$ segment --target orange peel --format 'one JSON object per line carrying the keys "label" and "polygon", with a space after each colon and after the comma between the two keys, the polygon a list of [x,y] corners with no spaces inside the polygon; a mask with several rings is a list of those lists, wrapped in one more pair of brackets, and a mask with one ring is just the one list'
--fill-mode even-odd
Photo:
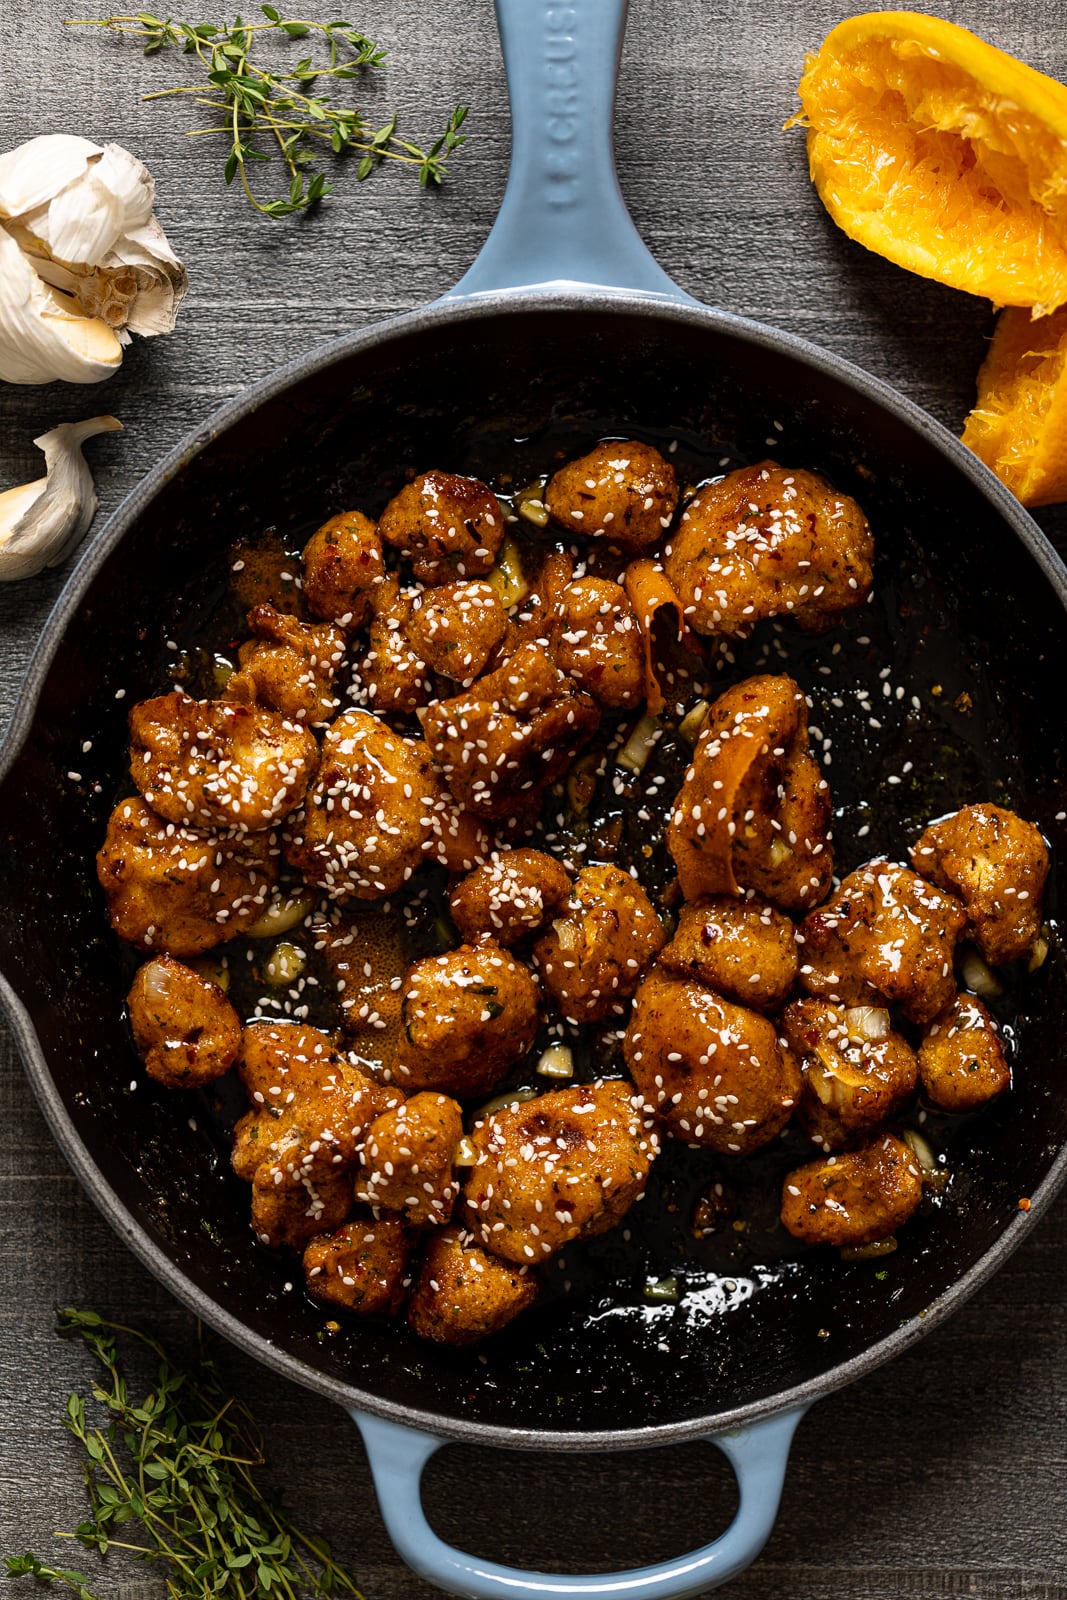
{"label": "orange peel", "polygon": [[822,201],[837,224],[854,240],[906,269],[1007,306],[1031,307],[1038,317],[1067,302],[1067,87],[946,20],[909,11],[863,13],[838,24],[806,63],[799,87],[802,110],[785,126],[807,126],[810,174]]}

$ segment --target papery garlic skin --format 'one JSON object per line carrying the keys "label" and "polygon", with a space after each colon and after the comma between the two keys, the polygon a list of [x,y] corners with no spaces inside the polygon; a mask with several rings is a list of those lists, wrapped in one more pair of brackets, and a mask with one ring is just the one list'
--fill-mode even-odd
{"label": "papery garlic skin", "polygon": [[[128,151],[113,143],[103,147],[72,135],[58,134],[37,137],[0,157],[0,224],[36,278],[76,300],[79,311],[112,327],[120,344],[129,343],[129,331],[150,335],[170,332],[188,285],[188,277],[153,213],[154,183],[148,169]],[[36,358],[22,361],[3,325],[11,267],[0,264],[0,377],[12,382],[97,381],[121,362],[121,355],[104,359],[102,345],[93,347],[94,370],[83,370],[61,356],[57,369],[51,371],[40,340],[29,339]],[[28,289],[24,274],[13,286],[19,298],[21,320],[46,312],[40,295]]]}
{"label": "papery garlic skin", "polygon": [[121,430],[122,424],[113,416],[103,415],[75,424],[61,424],[33,441],[45,454],[47,477],[0,493],[0,582],[24,578],[62,562],[89,529],[98,504],[92,476],[82,453],[83,443],[101,432]]}

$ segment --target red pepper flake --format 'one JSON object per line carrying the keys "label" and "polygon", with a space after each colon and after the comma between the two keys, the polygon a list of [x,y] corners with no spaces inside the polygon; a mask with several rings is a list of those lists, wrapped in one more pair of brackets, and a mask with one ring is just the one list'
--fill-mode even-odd
{"label": "red pepper flake", "polygon": [[1018,1202],[1018,1209],[1023,1212],[1028,1212],[1031,1208],[1031,1200],[1026,1197],[1021,1197]]}

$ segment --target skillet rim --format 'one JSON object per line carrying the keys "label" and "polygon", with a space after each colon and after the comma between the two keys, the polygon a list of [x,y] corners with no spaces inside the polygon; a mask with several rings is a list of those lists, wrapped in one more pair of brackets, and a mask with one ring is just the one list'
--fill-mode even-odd
{"label": "skillet rim", "polygon": [[[776,353],[786,353],[870,400],[927,441],[982,494],[1032,556],[1067,615],[1067,569],[1035,521],[986,466],[949,431],[910,399],[849,361],[784,330],[698,304],[678,304],[653,295],[560,284],[531,291],[507,290],[442,301],[341,336],[284,364],[232,398],[196,428],[141,479],[86,546],[46,620],[27,667],[0,748],[0,793],[30,734],[43,685],[66,628],[104,562],[161,489],[231,425],[315,373],[408,332],[502,314],[611,312],[689,324],[736,337]],[[1031,1196],[1030,1211],[1017,1213],[986,1252],[924,1310],[867,1349],[816,1378],[740,1407],[688,1421],[616,1430],[556,1431],[467,1422],[385,1400],[335,1379],[273,1345],[196,1286],[120,1202],[86,1148],[55,1087],[31,1018],[1,972],[0,1002],[15,1037],[23,1067],[50,1130],[81,1185],[120,1239],[184,1307],[269,1369],[345,1406],[452,1441],[535,1450],[640,1449],[704,1437],[803,1407],[851,1383],[905,1351],[959,1308],[1013,1253],[1067,1181],[1067,1143]]]}

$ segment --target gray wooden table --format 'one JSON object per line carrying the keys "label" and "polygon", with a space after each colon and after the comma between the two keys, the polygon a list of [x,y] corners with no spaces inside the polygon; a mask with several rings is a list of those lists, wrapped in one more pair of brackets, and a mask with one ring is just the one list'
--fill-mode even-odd
{"label": "gray wooden table", "polygon": [[[509,119],[489,0],[367,0],[351,18],[389,46],[396,61],[366,98],[384,109],[395,103],[412,132],[436,127],[456,99],[471,103],[470,141],[445,192],[428,196],[392,173],[363,186],[340,174],[335,198],[309,220],[270,224],[223,187],[219,153],[181,135],[195,115],[172,103],[142,105],[139,93],[176,82],[177,62],[143,60],[134,45],[62,26],[68,0],[0,0],[0,149],[47,130],[121,141],[147,161],[157,179],[159,216],[189,267],[193,289],[171,338],[134,345],[117,377],[95,389],[7,389],[0,393],[1,487],[39,474],[32,438],[54,423],[112,410],[127,430],[91,445],[104,516],[160,456],[224,400],[289,356],[349,329],[419,305],[458,279],[485,236],[504,188]],[[1002,1272],[946,1327],[875,1377],[820,1404],[800,1429],[778,1525],[762,1560],[728,1591],[753,1600],[898,1600],[921,1595],[966,1595],[988,1600],[1066,1600],[1067,1581],[1067,1196]],[[993,321],[988,304],[906,275],[849,243],[829,222],[807,181],[802,137],[782,134],[803,56],[846,10],[823,1],[634,0],[616,120],[621,181],[639,227],[668,272],[699,298],[806,336],[886,378],[958,430]],[[67,1391],[87,1377],[85,1358],[50,1332],[55,1304],[86,1305],[178,1335],[189,1320],[113,1237],[67,1173],[0,1029],[0,1551],[72,1557],[51,1533],[80,1519],[82,1488],[72,1446],[58,1422]],[[644,1456],[551,1459],[451,1448],[429,1470],[427,1501],[439,1531],[481,1553],[520,1564],[599,1569],[661,1558],[712,1535],[732,1512],[733,1483],[713,1450],[693,1445]],[[336,1409],[231,1354],[225,1361],[234,1386],[260,1413],[278,1477],[299,1514],[328,1533],[358,1572],[369,1600],[421,1600],[432,1592],[403,1567],[384,1536],[355,1430]],[[947,0],[940,10],[1042,69],[1067,78],[1067,11],[1039,0]],[[0,589],[0,716],[10,710],[25,662],[64,577],[61,572]],[[97,1592],[129,1600],[163,1594],[160,1579],[113,1561]],[[1064,551],[1067,519],[1056,511],[1041,519]],[[304,0],[312,17],[333,15],[323,0]],[[34,1592],[0,1577],[3,1595]]]}

